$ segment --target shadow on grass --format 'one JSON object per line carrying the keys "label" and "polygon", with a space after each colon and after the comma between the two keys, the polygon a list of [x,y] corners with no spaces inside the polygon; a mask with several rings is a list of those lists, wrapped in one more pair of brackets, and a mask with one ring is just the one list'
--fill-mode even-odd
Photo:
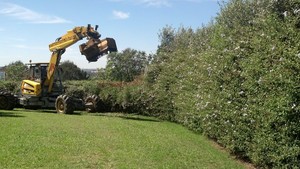
{"label": "shadow on grass", "polygon": [[130,115],[119,113],[121,114],[117,113],[98,113],[93,115],[94,116],[98,116],[113,117],[122,118],[120,119],[129,120],[142,121],[149,122],[162,122],[159,120],[155,119],[144,116],[134,115]]}
{"label": "shadow on grass", "polygon": [[[46,113],[53,114],[57,114],[57,111],[54,109],[40,109],[38,110],[34,110],[31,112],[35,112],[36,111],[38,113]],[[82,115],[82,113],[80,112],[75,111],[73,114],[64,114],[67,115]]]}
{"label": "shadow on grass", "polygon": [[161,122],[161,121],[154,119],[140,117],[128,116],[120,116],[118,117],[126,120],[132,120],[141,121],[156,122]]}
{"label": "shadow on grass", "polygon": [[57,112],[55,110],[51,110],[50,108],[50,110],[42,109],[36,109],[22,108],[18,108],[20,109],[15,109],[15,111],[19,111],[27,113],[31,112],[29,113],[49,113],[53,114]]}
{"label": "shadow on grass", "polygon": [[25,117],[25,116],[17,114],[13,112],[1,112],[0,110],[0,118],[5,117],[13,117],[17,118],[21,117]]}
{"label": "shadow on grass", "polygon": [[56,110],[47,110],[41,109],[43,110],[39,110],[39,112],[44,113],[56,114],[57,113]]}

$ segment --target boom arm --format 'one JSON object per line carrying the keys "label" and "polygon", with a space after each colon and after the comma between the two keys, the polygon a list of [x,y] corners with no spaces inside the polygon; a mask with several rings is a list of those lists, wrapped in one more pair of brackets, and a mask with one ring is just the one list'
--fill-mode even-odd
{"label": "boom arm", "polygon": [[89,25],[86,27],[76,27],[68,32],[64,35],[56,40],[55,42],[50,44],[49,49],[52,53],[47,72],[47,77],[44,83],[44,85],[48,86],[48,92],[49,94],[52,90],[54,78],[54,73],[60,61],[62,55],[65,51],[65,49],[86,37],[88,38],[88,42],[84,43],[79,46],[81,54],[86,56],[86,59],[90,62],[95,62],[103,55],[109,53],[107,52],[112,52],[117,51],[115,40],[111,38],[107,38],[102,40],[99,39],[101,35],[97,31],[97,25],[94,30],[94,28]]}
{"label": "boom arm", "polygon": [[70,46],[74,44],[85,37],[97,39],[99,39],[101,35],[92,27],[89,25],[86,27],[76,27],[72,30],[70,30],[64,35],[56,40],[56,42],[50,44],[49,46],[49,50],[52,52],[54,52],[58,50],[65,49]]}

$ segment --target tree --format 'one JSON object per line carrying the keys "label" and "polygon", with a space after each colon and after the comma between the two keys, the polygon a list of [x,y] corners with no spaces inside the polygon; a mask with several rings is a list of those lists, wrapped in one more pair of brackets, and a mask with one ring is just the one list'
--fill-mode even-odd
{"label": "tree", "polygon": [[63,81],[68,80],[85,80],[89,78],[88,74],[84,71],[82,70],[76,65],[73,62],[69,61],[65,61],[60,64],[60,69],[61,67],[62,71],[61,77]]}
{"label": "tree", "polygon": [[90,75],[90,79],[105,80],[109,79],[107,77],[107,76],[105,68],[98,68],[96,72]]}
{"label": "tree", "polygon": [[[176,38],[175,29],[170,26],[167,26],[163,28],[158,35],[160,40],[160,45],[158,47],[157,53],[158,55],[165,52],[171,52],[173,50],[172,45],[174,42],[175,36]],[[164,59],[164,57],[160,58],[158,59]]]}
{"label": "tree", "polygon": [[17,62],[13,62],[6,66],[5,70],[6,74],[6,80],[16,81],[20,81],[24,79],[25,79],[25,78],[28,74],[28,69],[26,65],[23,62],[19,61],[15,61]]}
{"label": "tree", "polygon": [[160,44],[158,47],[156,54],[152,56],[151,64],[150,65],[147,69],[146,75],[145,78],[146,82],[152,84],[156,81],[163,68],[164,66],[165,68],[165,64],[168,64],[171,57],[170,56],[172,52],[176,48],[174,47],[174,43],[176,36],[176,34],[175,29],[170,26],[167,26],[161,29],[158,35],[159,36]]}
{"label": "tree", "polygon": [[110,53],[108,56],[108,60],[106,68],[106,72],[110,80],[124,81],[127,82],[133,81],[136,76],[140,75],[148,64],[150,60],[150,55],[148,55],[144,52],[135,50],[133,49],[128,48],[126,49],[120,53]]}

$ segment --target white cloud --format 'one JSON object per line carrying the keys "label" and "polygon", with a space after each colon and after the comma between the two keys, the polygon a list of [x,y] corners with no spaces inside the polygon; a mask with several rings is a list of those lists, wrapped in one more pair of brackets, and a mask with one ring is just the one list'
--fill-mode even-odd
{"label": "white cloud", "polygon": [[128,19],[129,17],[129,13],[115,10],[114,9],[113,14],[116,20],[117,19]]}
{"label": "white cloud", "polygon": [[[161,7],[170,7],[173,5],[171,4],[175,2],[176,1],[168,0],[133,0],[141,4],[144,4],[148,6]],[[182,0],[180,1],[185,2],[200,3],[205,2],[216,2],[220,0]]]}
{"label": "white cloud", "polygon": [[119,3],[123,2],[121,3],[129,2],[135,4],[139,4],[147,6],[158,7],[164,7],[162,6],[170,7],[171,5],[170,1],[172,0],[109,0],[107,1]]}
{"label": "white cloud", "polygon": [[34,47],[22,44],[17,44],[13,45],[10,46],[21,49],[36,50],[47,50],[47,48],[45,47],[40,47],[34,46]]}
{"label": "white cloud", "polygon": [[135,0],[138,1],[140,3],[144,4],[148,6],[160,7],[165,6],[170,7],[171,5],[170,1],[168,0]]}
{"label": "white cloud", "polygon": [[41,23],[45,24],[64,23],[69,23],[71,22],[67,20],[56,16],[48,15],[36,12],[29,9],[15,4],[9,3],[3,3],[5,4],[1,4],[0,10],[0,14],[10,16],[15,18],[21,20],[31,23]]}
{"label": "white cloud", "polygon": [[[151,7],[172,7],[172,4],[180,1],[168,0],[107,0],[111,2],[121,3],[125,3],[129,2],[131,3],[138,4]],[[209,2],[217,2],[222,0],[179,0],[182,2],[198,3]],[[228,0],[223,0],[226,1]]]}
{"label": "white cloud", "polygon": [[[222,2],[224,1],[216,0],[185,0],[188,2],[200,3],[205,2]],[[225,1],[227,0],[223,0]]]}

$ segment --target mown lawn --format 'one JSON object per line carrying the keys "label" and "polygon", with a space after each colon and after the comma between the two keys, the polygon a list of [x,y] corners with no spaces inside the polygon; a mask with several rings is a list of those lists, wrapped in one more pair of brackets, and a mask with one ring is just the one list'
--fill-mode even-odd
{"label": "mown lawn", "polygon": [[19,109],[12,111],[4,111],[0,110],[0,168],[130,168],[188,168],[209,168],[213,169],[218,168],[245,168],[242,164],[233,159],[229,154],[216,148],[211,141],[200,135],[194,133],[179,125],[173,123],[162,121],[152,118],[134,115],[112,114],[93,114],[79,113],[75,115],[62,115],[56,114],[51,111],[34,111]]}

